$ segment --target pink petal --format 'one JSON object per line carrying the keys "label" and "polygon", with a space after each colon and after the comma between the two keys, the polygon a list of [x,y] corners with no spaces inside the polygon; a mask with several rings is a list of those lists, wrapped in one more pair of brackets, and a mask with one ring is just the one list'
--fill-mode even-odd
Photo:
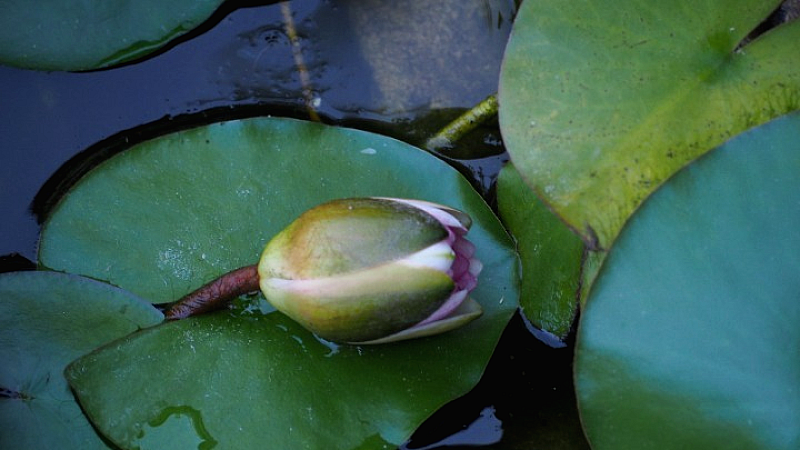
{"label": "pink petal", "polygon": [[465,290],[456,290],[451,295],[432,315],[413,326],[420,326],[440,320],[446,317],[451,313],[466,299],[468,292]]}

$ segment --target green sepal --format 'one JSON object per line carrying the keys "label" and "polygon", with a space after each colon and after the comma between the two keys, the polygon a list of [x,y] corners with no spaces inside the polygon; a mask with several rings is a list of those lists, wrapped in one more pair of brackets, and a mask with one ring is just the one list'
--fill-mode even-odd
{"label": "green sepal", "polygon": [[454,289],[454,283],[446,273],[434,269],[413,267],[400,263],[390,263],[373,268],[334,277],[304,280],[289,280],[269,278],[261,278],[261,290],[271,304],[320,337],[334,342],[357,342],[378,339],[409,328],[427,318],[441,306]]}
{"label": "green sepal", "polygon": [[264,275],[269,278],[294,279],[309,279],[336,275],[380,265],[389,261],[398,260],[440,241],[447,237],[447,230],[436,220],[428,214],[411,206],[386,199],[362,198],[353,198],[330,201],[305,212],[270,241],[262,255],[262,261],[269,260],[269,271]]}

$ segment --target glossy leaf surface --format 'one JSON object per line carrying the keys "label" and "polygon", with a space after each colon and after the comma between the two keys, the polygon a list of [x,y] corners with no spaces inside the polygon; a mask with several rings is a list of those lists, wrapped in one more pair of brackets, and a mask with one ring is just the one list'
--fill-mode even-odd
{"label": "glossy leaf surface", "polygon": [[[480,376],[483,368],[469,355],[484,346],[474,340],[475,328],[430,338],[379,346],[360,347],[344,346],[333,349],[317,341],[291,320],[278,313],[247,318],[235,317],[223,312],[166,324],[81,359],[71,366],[68,375],[85,409],[102,431],[123,448],[174,448],[187,445],[203,448],[216,443],[219,448],[255,448],[267,441],[286,449],[315,448],[348,449],[393,448],[405,440],[422,419],[434,412],[446,400],[463,394]],[[108,372],[116,375],[109,381]]]}
{"label": "glossy leaf surface", "polygon": [[795,449],[800,445],[800,357],[800,276],[800,235],[795,231],[800,220],[800,189],[800,115],[796,114],[777,120],[738,137],[683,170],[661,188],[636,213],[621,234],[599,275],[580,322],[575,373],[583,424],[594,449],[678,448]]}
{"label": "glossy leaf surface", "polygon": [[579,304],[579,292],[584,244],[528,187],[512,164],[508,164],[501,171],[497,187],[498,206],[502,219],[516,240],[522,263],[523,274],[520,291],[520,306],[527,319],[536,327],[549,333],[559,340],[564,339],[569,332]]}
{"label": "glossy leaf surface", "polygon": [[[485,267],[471,296],[481,304],[485,314],[465,327],[436,337],[368,348],[342,347],[333,352],[280,314],[233,316],[223,313],[167,324],[80,360],[71,371],[72,383],[89,415],[107,436],[125,448],[172,447],[172,438],[191,443],[218,441],[220,448],[254,448],[264,442],[280,442],[281,448],[380,448],[401,443],[432,411],[475,386],[518,300],[518,260],[506,232],[483,200],[455,170],[424,152],[395,140],[368,133],[285,119],[253,119],[220,123],[165,136],[129,149],[95,168],[70,191],[44,226],[40,252],[41,264],[112,281],[156,302],[173,300],[228,270],[256,262],[266,242],[306,209],[337,197],[380,196],[424,199],[469,212],[474,222],[468,235]],[[116,377],[105,376],[115,366]]]}
{"label": "glossy leaf surface", "polygon": [[516,260],[507,234],[486,204],[457,171],[426,153],[396,140],[369,133],[286,119],[254,119],[219,123],[169,135],[143,143],[108,160],[84,177],[60,202],[43,227],[39,251],[40,263],[47,268],[90,276],[120,286],[155,302],[171,301],[230,270],[257,262],[267,241],[309,208],[336,198],[374,196],[421,199],[446,205],[469,213],[474,221],[468,237],[476,246],[484,266],[499,265],[497,270],[481,276],[481,285],[494,287],[493,282],[503,287]]}
{"label": "glossy leaf surface", "polygon": [[739,132],[800,107],[800,54],[796,51],[800,36],[800,22],[785,23],[738,50],[739,43],[781,2],[777,1],[741,0],[687,0],[664,2],[630,0],[610,2],[533,0],[522,3],[505,56],[499,92],[500,120],[504,141],[518,170],[523,177],[590,246],[608,249],[622,226],[642,201],[666,179],[690,161]]}
{"label": "glossy leaf surface", "polygon": [[69,362],[101,345],[162,321],[164,316],[149,304],[126,292],[103,283],[76,276],[50,272],[15,272],[0,275],[0,386],[2,390],[0,397],[0,449],[102,449],[109,448],[94,431],[77,404],[62,373]]}
{"label": "glossy leaf surface", "polygon": [[5,64],[26,68],[50,70],[85,70],[112,66],[150,53],[162,47],[171,40],[189,31],[204,21],[222,4],[222,0],[181,0],[166,2],[147,0],[84,1],[80,0],[3,0],[0,4],[0,60]]}

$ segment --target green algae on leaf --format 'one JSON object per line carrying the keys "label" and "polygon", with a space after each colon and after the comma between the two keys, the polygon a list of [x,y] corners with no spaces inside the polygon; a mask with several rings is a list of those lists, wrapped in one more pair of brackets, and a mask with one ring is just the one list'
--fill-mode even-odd
{"label": "green algae on leaf", "polygon": [[738,45],[781,1],[737,0],[685,0],[666,2],[631,0],[605,2],[530,0],[521,5],[504,59],[499,92],[501,131],[511,157],[524,179],[594,249],[608,249],[625,221],[645,198],[665,180],[690,161],[742,131],[800,107],[800,21],[781,25],[739,49]]}

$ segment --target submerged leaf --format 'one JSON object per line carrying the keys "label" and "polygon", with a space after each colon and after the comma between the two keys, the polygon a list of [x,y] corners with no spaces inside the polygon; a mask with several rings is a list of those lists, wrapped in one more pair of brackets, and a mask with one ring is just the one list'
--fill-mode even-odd
{"label": "submerged leaf", "polygon": [[800,236],[796,231],[800,218],[798,195],[800,191],[800,115],[794,113],[742,135],[684,169],[649,198],[624,229],[600,273],[582,317],[579,331],[575,371],[582,421],[593,448],[619,450],[657,448],[705,449],[710,448],[760,449],[797,449],[800,445],[800,357],[800,276]]}

